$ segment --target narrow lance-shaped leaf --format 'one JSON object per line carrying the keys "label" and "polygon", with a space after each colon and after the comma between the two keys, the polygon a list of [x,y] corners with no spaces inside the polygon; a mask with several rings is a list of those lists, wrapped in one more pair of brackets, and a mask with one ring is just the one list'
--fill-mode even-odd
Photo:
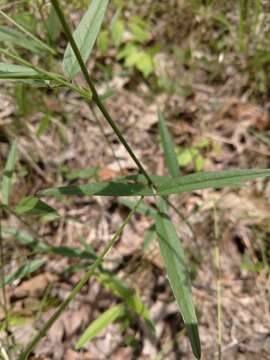
{"label": "narrow lance-shaped leaf", "polygon": [[54,8],[52,5],[51,7],[46,24],[47,33],[50,43],[52,43],[53,45],[60,35],[61,31],[61,24],[59,18],[58,18]]}
{"label": "narrow lance-shaped leaf", "polygon": [[76,344],[76,349],[79,349],[84,346],[87,342],[92,340],[95,336],[99,335],[101,331],[107,327],[107,326],[115,321],[119,318],[123,316],[125,312],[125,306],[124,304],[120,304],[113,307],[107,310],[99,316],[96,320],[91,323],[80,338]]}
{"label": "narrow lance-shaped leaf", "polygon": [[44,202],[39,199],[35,197],[24,197],[16,207],[15,210],[17,214],[21,215],[25,214],[32,215],[39,215],[43,216],[44,215],[53,214],[57,215],[57,214],[56,210]]}
{"label": "narrow lance-shaped leaf", "polygon": [[[157,212],[154,208],[144,202],[142,202],[137,208],[137,213],[141,214],[146,216],[155,217],[155,216]],[[129,199],[127,199],[124,198],[119,200],[120,204],[122,204],[126,206],[131,209],[133,209],[136,203],[137,202]]]}
{"label": "narrow lance-shaped leaf", "polygon": [[143,318],[150,331],[154,334],[155,332],[155,327],[153,322],[150,317],[150,313],[149,311],[142,301],[138,292],[131,288],[126,285],[123,281],[118,278],[107,272],[100,272],[97,276],[97,278],[102,284],[116,295],[121,297],[125,301],[129,308],[139,316]]}
{"label": "narrow lance-shaped leaf", "polygon": [[[80,22],[78,26],[73,35],[74,39],[83,59],[85,63],[88,59],[101,27],[102,21],[103,21],[108,3],[108,0],[92,0],[90,6]],[[64,72],[67,77],[71,79],[80,71],[80,67],[73,51],[69,43],[64,55],[63,66]]]}
{"label": "narrow lance-shaped leaf", "polygon": [[[270,169],[253,169],[251,170],[233,170],[217,172],[205,172],[188,175],[175,178],[167,177],[159,177],[158,187],[157,185],[156,195],[164,196],[186,192],[191,192],[197,190],[208,188],[222,188],[228,186],[237,186],[246,181],[253,180],[270,176]],[[152,188],[148,186],[146,182],[136,183],[130,183],[130,177],[120,179],[119,182],[103,182],[77,186],[68,186],[56,188],[51,188],[43,190],[38,193],[38,196],[54,196],[65,195],[88,196],[153,196],[154,194]],[[151,179],[156,180],[155,176]]]}
{"label": "narrow lance-shaped leaf", "polygon": [[165,121],[164,117],[161,111],[158,111],[159,125],[159,130],[164,151],[165,161],[167,168],[171,176],[176,177],[180,174],[178,161],[177,158],[175,151],[173,142]]}
{"label": "narrow lance-shaped leaf", "polygon": [[[17,270],[10,274],[6,276],[4,280],[4,284],[7,285],[11,283],[15,280],[18,279],[22,279],[28,276],[32,273],[39,269],[39,268],[45,264],[46,260],[42,259],[35,259],[37,260],[30,261],[18,268]],[[0,289],[2,287],[1,283],[0,285]]]}
{"label": "narrow lance-shaped leaf", "polygon": [[41,253],[46,253],[60,255],[69,258],[94,259],[97,257],[93,252],[82,250],[76,247],[59,246],[55,247],[54,246],[50,246],[43,242],[34,238],[28,233],[25,231],[12,228],[2,228],[2,232],[4,236],[12,236],[20,243],[30,248],[34,251]]}
{"label": "narrow lance-shaped leaf", "polygon": [[46,77],[40,74],[33,69],[25,66],[12,64],[4,63],[0,63],[0,79],[38,79],[42,80],[47,79]]}
{"label": "narrow lance-shaped leaf", "polygon": [[167,209],[165,200],[161,198],[159,204],[159,210],[156,220],[156,226],[159,242],[162,257],[163,257],[170,284],[184,321],[190,341],[194,355],[199,359],[201,355],[199,334],[197,320],[193,303],[188,271],[182,246],[180,240],[170,219],[167,214]]}
{"label": "narrow lance-shaped leaf", "polygon": [[14,171],[17,158],[17,140],[13,141],[8,156],[4,170],[2,182],[2,200],[4,205],[8,205],[9,203],[10,191],[11,193],[12,176]]}

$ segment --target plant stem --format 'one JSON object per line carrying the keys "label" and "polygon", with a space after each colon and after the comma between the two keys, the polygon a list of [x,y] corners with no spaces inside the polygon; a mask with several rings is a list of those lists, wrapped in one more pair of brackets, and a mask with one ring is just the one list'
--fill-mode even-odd
{"label": "plant stem", "polygon": [[216,275],[216,285],[217,307],[217,327],[218,337],[217,341],[218,349],[218,360],[221,360],[222,356],[222,317],[221,296],[221,278],[220,259],[219,238],[219,234],[218,217],[217,212],[216,205],[214,205],[214,240],[215,244],[214,251],[214,256]]}
{"label": "plant stem", "polygon": [[63,27],[65,33],[70,43],[72,49],[75,55],[88,86],[92,93],[92,97],[97,106],[113,130],[117,136],[119,140],[123,145],[139,169],[141,173],[145,176],[149,185],[155,189],[156,187],[144,168],[123,136],[120,130],[115,122],[112,118],[107,109],[101,100],[99,95],[96,89],[94,84],[90,78],[87,68],[83,60],[81,55],[65,17],[61,8],[58,0],[50,0],[54,7],[57,15]]}
{"label": "plant stem", "polygon": [[5,330],[7,334],[9,330],[8,308],[8,305],[6,293],[5,280],[5,274],[4,251],[3,245],[2,228],[2,222],[3,210],[1,205],[0,210],[0,262],[1,260],[0,269],[1,286],[2,290],[3,306],[5,317],[4,321],[5,323]]}
{"label": "plant stem", "polygon": [[46,334],[47,332],[73,299],[74,299],[84,286],[94,274],[96,270],[102,263],[102,262],[113,246],[123,231],[124,228],[131,218],[136,211],[141,202],[143,198],[142,196],[138,201],[135,206],[118,229],[115,234],[110,241],[109,241],[93,264],[91,265],[89,269],[75,286],[73,289],[50,318],[44,325],[37,335],[33,339],[27,346],[24,352],[19,356],[18,360],[26,360],[35,347]]}

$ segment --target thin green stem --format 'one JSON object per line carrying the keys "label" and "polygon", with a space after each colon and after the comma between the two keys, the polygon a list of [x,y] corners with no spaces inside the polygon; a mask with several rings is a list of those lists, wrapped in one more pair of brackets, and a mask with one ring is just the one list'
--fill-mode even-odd
{"label": "thin green stem", "polygon": [[61,8],[59,4],[58,0],[51,0],[54,7],[57,15],[63,27],[65,33],[70,43],[72,49],[75,55],[88,86],[92,93],[93,100],[117,136],[119,140],[123,145],[141,172],[145,177],[150,186],[152,186],[155,190],[156,186],[155,185],[141,163],[138,159],[129,145],[123,136],[120,130],[114,120],[113,120],[106,107],[101,100],[99,95],[96,89],[94,84],[90,78],[87,68],[82,58],[81,54],[73,37],[72,33]]}
{"label": "thin green stem", "polygon": [[46,334],[47,332],[73,299],[74,299],[84,286],[94,274],[96,270],[102,263],[104,259],[111,249],[123,231],[124,228],[127,224],[133,215],[136,211],[142,200],[142,196],[128,215],[122,224],[118,229],[115,234],[110,241],[109,241],[93,264],[91,265],[89,269],[75,286],[73,289],[50,318],[44,325],[37,335],[33,339],[27,346],[24,352],[19,356],[18,360],[26,360],[35,347]]}
{"label": "thin green stem", "polygon": [[222,356],[222,317],[221,296],[221,284],[220,257],[219,240],[220,236],[219,235],[218,218],[216,206],[214,206],[214,239],[215,243],[214,252],[215,267],[216,273],[216,283],[217,305],[217,318],[218,346],[218,360],[221,360]]}
{"label": "thin green stem", "polygon": [[121,172],[123,171],[119,158],[117,157],[114,149],[105,132],[103,125],[101,121],[96,113],[95,109],[93,108],[89,102],[88,101],[89,108],[98,125],[101,132],[107,143],[109,148],[110,148],[112,155],[115,160],[116,161],[119,168],[119,171]]}
{"label": "thin green stem", "polygon": [[1,263],[0,270],[1,286],[2,290],[3,306],[4,311],[5,315],[5,330],[7,333],[9,329],[8,312],[8,305],[6,293],[5,280],[5,271],[4,250],[2,232],[2,219],[3,211],[1,206],[0,208],[0,259]]}
{"label": "thin green stem", "polygon": [[0,14],[7,20],[20,30],[20,31],[24,33],[29,37],[42,48],[46,50],[52,54],[53,55],[57,54],[56,53],[56,51],[49,46],[37,37],[31,33],[26,29],[10,17],[1,10],[0,9]]}

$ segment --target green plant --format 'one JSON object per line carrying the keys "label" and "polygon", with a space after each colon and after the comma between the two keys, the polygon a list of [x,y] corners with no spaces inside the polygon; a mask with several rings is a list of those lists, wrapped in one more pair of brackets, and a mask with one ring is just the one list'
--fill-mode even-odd
{"label": "green plant", "polygon": [[[74,91],[84,99],[89,106],[93,103],[97,106],[137,166],[139,171],[138,175],[122,177],[110,182],[94,182],[87,185],[79,185],[55,187],[39,191],[36,197],[22,199],[18,205],[13,208],[8,207],[8,197],[11,185],[11,175],[14,169],[16,144],[12,146],[4,175],[2,190],[3,199],[2,209],[14,212],[18,217],[29,214],[37,216],[46,215],[58,216],[57,212],[40,198],[66,195],[99,196],[136,196],[140,197],[122,225],[104,248],[99,255],[93,254],[88,247],[84,253],[77,249],[57,248],[49,247],[21,232],[14,232],[18,239],[40,251],[57,253],[89,260],[85,274],[71,292],[20,355],[19,359],[27,359],[32,350],[46,334],[48,330],[91,277],[95,277],[101,282],[112,289],[123,300],[121,304],[112,307],[104,313],[90,325],[77,344],[78,348],[98,334],[107,324],[125,316],[128,311],[132,311],[143,318],[149,325],[153,327],[146,308],[142,304],[137,294],[102,269],[103,260],[115,243],[127,223],[135,212],[143,208],[143,197],[150,196],[155,198],[157,210],[149,209],[155,220],[155,230],[159,243],[161,254],[164,260],[170,284],[184,321],[195,358],[200,358],[201,354],[198,325],[191,292],[188,268],[181,242],[170,218],[168,208],[172,206],[168,197],[173,194],[177,194],[207,188],[221,188],[225,186],[237,186],[244,181],[270,177],[270,169],[240,170],[233,170],[218,172],[204,172],[183,176],[179,173],[179,160],[176,153],[175,148],[161,112],[158,112],[160,132],[166,165],[169,175],[165,176],[149,175],[133,151],[99,95],[85,64],[89,57],[104,18],[108,0],[93,1],[73,34],[73,36],[58,0],[51,0],[52,4],[66,36],[69,41],[63,60],[64,75],[45,70],[41,67],[29,62],[13,51],[5,49],[0,49],[1,54],[19,64],[0,63],[0,78],[21,82],[27,81],[29,85],[41,84],[50,87],[61,86]],[[19,28],[22,42],[15,41],[17,33],[6,28],[1,41],[13,41],[13,46],[21,46],[34,53],[42,55],[54,52],[47,44]],[[81,70],[87,84],[87,88],[82,87],[77,84],[73,77]],[[132,28],[137,37],[137,41],[145,41],[145,37],[135,23]],[[11,278],[24,276],[25,272],[29,273],[29,269],[21,268]],[[35,269],[43,263],[35,264],[31,267]],[[115,41],[119,41],[119,37],[114,34]],[[79,175],[73,174],[73,179]]]}
{"label": "green plant", "polygon": [[134,68],[141,72],[145,78],[154,73],[155,67],[154,56],[159,48],[155,45],[147,45],[151,39],[151,36],[148,23],[138,16],[134,16],[127,20],[126,21],[122,15],[122,10],[123,4],[118,4],[116,12],[110,23],[109,27],[101,31],[97,40],[97,46],[103,56],[106,55],[111,44],[113,45],[117,52],[116,53],[115,59],[123,62],[125,68]]}

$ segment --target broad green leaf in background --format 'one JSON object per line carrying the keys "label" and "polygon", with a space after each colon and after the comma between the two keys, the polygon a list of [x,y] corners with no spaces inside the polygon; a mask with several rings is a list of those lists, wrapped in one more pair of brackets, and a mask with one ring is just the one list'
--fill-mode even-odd
{"label": "broad green leaf in background", "polygon": [[[125,58],[125,66],[129,67],[133,67],[134,66],[146,77],[150,75],[154,70],[154,64],[153,59],[151,54],[143,50],[141,50],[134,46],[133,47],[131,46],[132,47],[127,47],[128,51],[129,51]],[[121,55],[124,53],[120,54]]]}
{"label": "broad green leaf in background", "polygon": [[24,197],[16,207],[15,210],[18,215],[25,215],[23,214],[32,215],[39,215],[43,216],[44,215],[53,214],[57,215],[57,214],[56,210],[44,202],[39,199],[35,197]]}
{"label": "broad green leaf in background", "polygon": [[124,33],[125,27],[124,22],[120,19],[113,22],[110,28],[111,32],[112,39],[115,46],[118,47],[119,47],[122,41]]}
{"label": "broad green leaf in background", "polygon": [[125,314],[125,306],[124,304],[120,304],[112,307],[100,315],[96,320],[91,323],[77,342],[76,345],[76,349],[79,349],[83,347],[86,343],[90,341],[95,337],[100,334],[101,331],[107,327],[107,326],[115,321],[121,317]]}
{"label": "broad green leaf in background", "polygon": [[163,115],[161,111],[158,111],[159,125],[159,130],[161,138],[162,144],[164,150],[165,162],[171,176],[175,177],[179,175],[180,174],[178,160],[177,161],[177,156],[175,152],[175,147],[172,140],[171,136],[169,132]]}
{"label": "broad green leaf in background", "polygon": [[194,161],[195,170],[198,172],[203,170],[204,162],[204,158],[199,154],[195,156]]}
{"label": "broad green leaf in background", "polygon": [[127,43],[122,50],[118,52],[117,56],[117,60],[120,60],[125,59],[129,57],[134,55],[135,54],[139,51],[139,49],[135,44],[131,43]]}
{"label": "broad green leaf in background", "polygon": [[0,42],[5,42],[13,44],[16,46],[24,48],[34,53],[40,54],[42,51],[41,47],[36,44],[36,42],[31,39],[27,38],[24,34],[21,33],[16,30],[6,27],[0,27]]}
{"label": "broad green leaf in background", "polygon": [[97,41],[97,46],[103,56],[105,56],[107,53],[109,46],[109,34],[108,30],[104,30],[100,32]]}
{"label": "broad green leaf in background", "polygon": [[151,74],[154,72],[154,65],[153,58],[151,54],[145,51],[142,51],[139,59],[136,64],[136,67],[144,76],[146,78]]}
{"label": "broad green leaf in background", "polygon": [[130,29],[134,39],[135,40],[141,43],[143,43],[147,42],[150,38],[150,34],[147,28],[148,26],[146,22],[144,20],[137,16],[133,16],[130,20],[128,25]]}
{"label": "broad green leaf in background", "polygon": [[[73,35],[75,41],[83,59],[85,63],[90,55],[94,44],[99,33],[109,0],[92,0],[90,6],[80,22],[78,26]],[[75,75],[80,71],[80,67],[78,63],[75,55],[69,43],[64,55],[63,64],[64,74],[70,79],[74,78]]]}
{"label": "broad green leaf in background", "polygon": [[9,199],[11,190],[12,180],[12,176],[14,172],[16,162],[17,158],[17,142],[15,139],[12,143],[7,159],[2,178],[2,185],[1,189],[2,195],[2,201],[4,205],[8,205],[9,203]]}
{"label": "broad green leaf in background", "polygon": [[[42,266],[45,264],[46,260],[42,259],[35,259],[37,260],[29,261],[20,267],[14,272],[6,276],[5,275],[4,284],[7,285],[13,282],[14,280],[18,279],[22,279],[26,277],[37,270]],[[0,284],[0,289],[2,286],[2,284]]]}
{"label": "broad green leaf in background", "polygon": [[194,355],[199,359],[201,355],[199,334],[198,329],[198,325],[195,311],[192,296],[188,271],[184,254],[180,239],[178,237],[174,227],[167,213],[167,208],[165,200],[161,198],[159,202],[159,211],[156,220],[156,228],[159,240],[160,249],[162,257],[163,257],[170,284],[184,321],[190,341]]}
{"label": "broad green leaf in background", "polygon": [[[156,195],[164,196],[208,188],[222,188],[228,186],[239,186],[242,182],[259,178],[265,178],[270,176],[270,169],[253,169],[249,170],[232,170],[217,172],[204,172],[183,176],[172,178],[167,176],[161,177],[151,177],[153,180],[158,179],[158,184],[156,192]],[[144,182],[140,183],[129,183],[130,177],[122,178],[117,182],[103,182],[77,186],[68,186],[56,188],[51,188],[43,190],[38,193],[38,196],[53,196],[66,195],[89,196],[145,196],[153,196],[154,193],[151,187]]]}
{"label": "broad green leaf in background", "polygon": [[191,149],[185,149],[178,153],[177,159],[179,164],[179,165],[184,167],[192,163],[193,159],[193,156],[190,150]]}

